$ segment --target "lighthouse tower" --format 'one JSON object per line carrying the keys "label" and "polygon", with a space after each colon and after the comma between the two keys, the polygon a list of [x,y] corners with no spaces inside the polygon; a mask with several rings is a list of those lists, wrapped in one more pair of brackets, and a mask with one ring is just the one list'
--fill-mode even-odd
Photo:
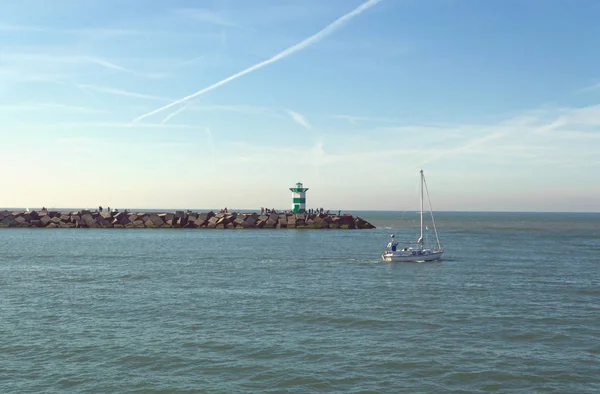
{"label": "lighthouse tower", "polygon": [[302,182],[296,183],[296,187],[290,188],[290,191],[292,191],[292,198],[293,196],[292,205],[292,211],[295,213],[304,213],[306,210],[306,192],[309,188],[304,188]]}

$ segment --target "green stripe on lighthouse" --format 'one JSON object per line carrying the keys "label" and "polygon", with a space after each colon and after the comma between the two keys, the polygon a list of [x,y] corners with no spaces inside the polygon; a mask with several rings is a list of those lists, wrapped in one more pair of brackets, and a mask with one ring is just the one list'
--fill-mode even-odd
{"label": "green stripe on lighthouse", "polygon": [[306,210],[306,192],[309,188],[304,188],[302,182],[297,182],[295,187],[289,189],[292,193],[292,212],[297,213],[304,213]]}

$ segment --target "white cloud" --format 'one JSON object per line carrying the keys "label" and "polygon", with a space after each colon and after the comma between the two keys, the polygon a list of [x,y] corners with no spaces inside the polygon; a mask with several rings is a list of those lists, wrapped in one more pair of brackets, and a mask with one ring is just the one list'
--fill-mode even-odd
{"label": "white cloud", "polygon": [[73,53],[71,49],[65,48],[57,48],[53,51],[41,48],[38,52],[35,47],[27,50],[23,51],[5,51],[0,54],[0,61],[8,66],[3,67],[9,70],[14,74],[36,74],[47,74],[53,70],[57,73],[71,73],[75,69],[82,68],[86,66],[98,66],[106,70],[115,71],[121,73],[129,74],[133,76],[152,79],[163,78],[167,76],[165,73],[157,72],[142,72],[125,67],[113,61],[96,56]]}
{"label": "white cloud", "polygon": [[19,32],[42,32],[47,30],[45,29],[40,27],[29,25],[12,24],[0,23],[0,31]]}
{"label": "white cloud", "polygon": [[103,93],[113,95],[135,98],[152,100],[163,101],[169,101],[170,99],[163,97],[134,92],[124,90],[120,89],[102,86],[83,84],[78,84],[77,87],[81,89],[87,90],[91,90],[99,93]]}
{"label": "white cloud", "polygon": [[370,122],[393,123],[399,122],[399,119],[395,118],[379,117],[359,116],[349,115],[332,115],[331,118],[340,119],[345,120],[353,124],[357,124],[363,122],[365,123]]}
{"label": "white cloud", "polygon": [[199,22],[212,24],[225,27],[238,27],[239,25],[231,21],[224,18],[217,13],[213,11],[207,9],[195,8],[186,8],[182,9],[177,9],[172,12],[179,16],[192,19]]}
{"label": "white cloud", "polygon": [[600,83],[596,83],[585,87],[579,90],[578,89],[578,93],[588,92],[591,91],[600,90]]}
{"label": "white cloud", "polygon": [[20,104],[0,105],[0,110],[5,109],[13,111],[38,111],[46,109],[57,110],[63,110],[71,112],[88,113],[107,113],[108,111],[99,109],[91,108],[80,106],[69,105],[58,103],[28,103],[26,104]]}
{"label": "white cloud", "polygon": [[294,122],[295,122],[303,127],[308,130],[311,130],[312,128],[308,121],[307,121],[306,117],[301,114],[291,110],[287,110],[287,112],[290,116]]}

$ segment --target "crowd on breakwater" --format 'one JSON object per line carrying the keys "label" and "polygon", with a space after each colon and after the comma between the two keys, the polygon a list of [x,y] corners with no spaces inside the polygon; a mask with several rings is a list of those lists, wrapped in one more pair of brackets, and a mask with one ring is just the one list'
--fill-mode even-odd
{"label": "crowd on breakwater", "polygon": [[214,228],[218,229],[253,228],[286,228],[343,229],[371,229],[376,227],[361,218],[350,214],[338,215],[325,212],[305,213],[278,212],[262,213],[253,212],[249,213],[229,212],[221,211],[216,213],[212,211],[206,212],[179,211],[171,212],[136,212],[112,210],[102,210],[100,208],[95,211],[88,210],[72,211],[55,211],[44,209],[37,211],[0,211],[0,228],[18,228],[29,227],[52,228]]}

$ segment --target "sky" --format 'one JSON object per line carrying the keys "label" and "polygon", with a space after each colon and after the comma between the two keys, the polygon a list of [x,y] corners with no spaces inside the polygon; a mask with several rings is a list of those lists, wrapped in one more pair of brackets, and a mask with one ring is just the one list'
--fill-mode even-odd
{"label": "sky", "polygon": [[300,180],[308,188],[307,207],[349,210],[418,210],[419,169],[424,169],[434,210],[483,211],[600,211],[600,3],[594,0],[311,0],[114,0],[92,1],[66,0],[0,1],[0,207],[86,207],[203,209],[208,208],[251,209],[263,207],[291,209],[291,187]]}

